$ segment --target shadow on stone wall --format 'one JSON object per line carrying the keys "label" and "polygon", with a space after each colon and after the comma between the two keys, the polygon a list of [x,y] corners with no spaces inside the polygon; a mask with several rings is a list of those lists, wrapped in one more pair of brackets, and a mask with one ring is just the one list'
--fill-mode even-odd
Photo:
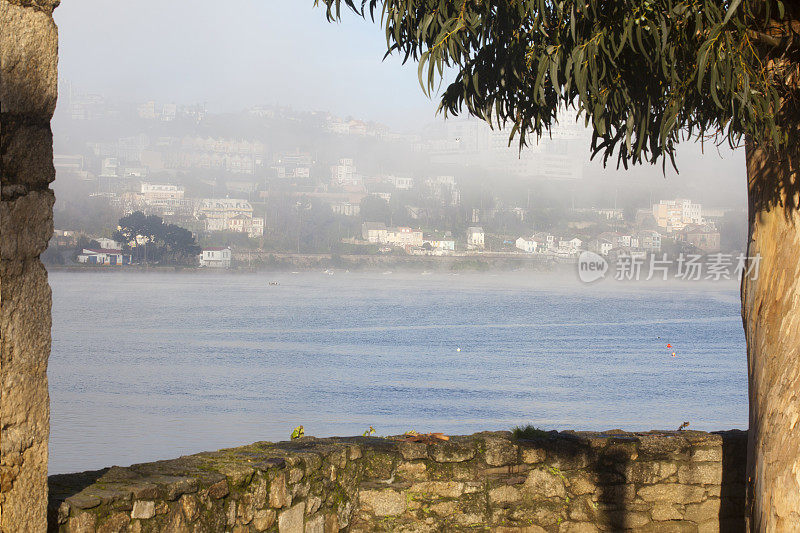
{"label": "shadow on stone wall", "polygon": [[500,533],[568,533],[629,530],[694,532],[699,530],[744,531],[745,432],[733,431],[714,434],[693,431],[634,433],[552,432],[537,433],[530,439],[514,439],[509,432],[488,432],[425,444],[396,438],[306,438],[284,443],[259,442],[253,445],[121,468],[51,477],[50,530],[63,532],[232,530],[241,532],[318,533],[392,531],[492,531]]}

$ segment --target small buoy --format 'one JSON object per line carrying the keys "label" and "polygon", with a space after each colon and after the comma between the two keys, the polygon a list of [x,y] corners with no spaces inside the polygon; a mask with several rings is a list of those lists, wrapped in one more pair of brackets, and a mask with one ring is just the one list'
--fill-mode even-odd
{"label": "small buoy", "polygon": [[675,357],[676,356],[676,352],[672,352],[672,357]]}
{"label": "small buoy", "polygon": [[671,344],[668,343],[667,346],[667,348],[672,348]]}

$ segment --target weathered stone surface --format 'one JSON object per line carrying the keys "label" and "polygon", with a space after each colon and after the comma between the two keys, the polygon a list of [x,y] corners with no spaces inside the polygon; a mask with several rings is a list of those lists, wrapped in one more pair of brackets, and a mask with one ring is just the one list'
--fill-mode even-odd
{"label": "weathered stone surface", "polygon": [[2,198],[6,201],[25,194],[32,190],[42,189],[55,178],[55,169],[53,163],[52,134],[48,123],[32,123],[16,116],[5,115],[0,133],[0,154],[2,154]]}
{"label": "weathered stone surface", "polygon": [[675,463],[666,461],[655,461],[651,462],[629,462],[623,468],[619,469],[629,483],[652,484],[658,483],[665,480],[678,472],[678,468]]}
{"label": "weathered stone surface", "polygon": [[276,517],[276,512],[271,509],[263,509],[255,512],[252,523],[253,527],[258,531],[264,531],[270,528],[275,523]]}
{"label": "weathered stone surface", "polygon": [[699,524],[719,518],[720,506],[720,501],[717,499],[710,499],[700,503],[690,504],[686,506],[684,515],[685,519]]}
{"label": "weathered stone surface", "polygon": [[[53,195],[46,186],[53,179],[52,146],[49,124],[55,105],[57,86],[57,32],[51,16],[53,3],[46,1],[38,9],[0,0],[0,153],[2,157],[0,164],[0,285],[2,292],[2,310],[0,314],[0,414],[2,418],[0,466],[0,529],[4,531],[42,531],[46,530],[49,411],[46,370],[50,346],[50,293],[44,269],[36,257],[45,249],[52,230]],[[94,529],[94,516],[89,513],[77,513],[66,522],[75,528]]]}
{"label": "weathered stone surface", "polygon": [[600,531],[600,530],[595,524],[586,522],[562,522],[559,527],[559,533],[596,533]]}
{"label": "weathered stone surface", "polygon": [[521,500],[522,498],[521,492],[515,487],[508,485],[503,485],[489,490],[489,499],[490,503],[497,504],[513,503]]}
{"label": "weathered stone surface", "polygon": [[393,516],[398,515],[404,512],[406,508],[406,498],[404,494],[391,489],[385,489],[381,490],[363,490],[359,491],[359,503],[361,508],[379,517],[386,516]]}
{"label": "weathered stone surface", "polygon": [[418,461],[413,462],[404,462],[397,466],[396,474],[399,478],[410,481],[419,481],[427,479],[427,468],[424,462]]}
{"label": "weathered stone surface", "polygon": [[[682,466],[707,465],[709,461],[691,462],[688,440],[683,448],[653,455],[638,454],[635,445],[637,439],[626,435],[590,436],[595,442],[587,448],[588,437],[573,433],[565,438],[566,454],[558,460],[560,436],[552,434],[542,441],[549,451],[540,463],[487,466],[485,439],[505,437],[486,433],[467,438],[453,438],[459,449],[477,442],[472,458],[457,462],[438,462],[431,459],[401,460],[395,442],[371,439],[362,445],[362,457],[350,460],[350,443],[324,439],[229,450],[129,468],[114,468],[95,478],[98,484],[84,483],[82,495],[97,498],[84,504],[73,494],[62,507],[54,500],[58,527],[64,533],[111,531],[145,531],[156,526],[167,531],[303,531],[309,533],[337,533],[341,527],[356,532],[387,531],[420,532],[474,530],[505,531],[618,531],[665,532],[726,531],[718,517],[725,515],[726,526],[742,521],[742,505],[722,508],[718,494],[725,493],[727,502],[742,490],[716,485],[686,485],[672,482],[677,476],[674,460]],[[196,475],[200,489],[171,501],[173,493],[166,489]],[[209,491],[221,478],[220,469],[228,474],[225,483],[236,484],[234,489],[214,499]],[[253,475],[233,476],[230,463],[240,456],[243,466],[261,465]],[[315,455],[324,459],[324,464],[310,475],[306,459]],[[564,471],[553,464],[579,464],[586,459],[593,461],[587,468]],[[154,499],[133,497],[127,483],[141,494],[152,493]],[[624,482],[630,477],[653,480],[653,484]],[[101,518],[90,525],[81,513]],[[287,483],[300,477],[293,469],[300,469],[304,474],[298,483]],[[426,446],[426,454],[435,453],[436,444]],[[129,511],[121,515],[118,506],[127,506]],[[76,505],[97,505],[86,511]],[[335,477],[330,479],[327,467],[332,467]],[[130,519],[136,514],[153,517]],[[668,459],[677,452],[681,459]]]}
{"label": "weathered stone surface", "polygon": [[[0,527],[8,531],[15,531],[20,523],[31,526],[20,531],[39,531],[45,528],[47,500],[47,469],[49,422],[49,400],[46,367],[50,346],[50,291],[45,270],[38,260],[10,261],[3,259],[0,263],[0,283],[2,287],[2,305],[0,309],[0,370],[0,415],[2,419],[0,470],[0,504],[2,508]],[[1,241],[5,242],[6,235],[15,231],[3,221]]]}
{"label": "weathered stone surface", "polygon": [[697,462],[722,462],[722,446],[716,446],[714,447],[702,447],[694,448],[691,452],[691,460]]}
{"label": "weathered stone surface", "polygon": [[409,492],[416,493],[428,494],[440,497],[454,498],[460,496],[463,492],[464,488],[464,484],[460,482],[450,481],[431,481],[427,482],[423,482],[415,483],[410,487]]}
{"label": "weathered stone surface", "polygon": [[506,438],[492,437],[487,437],[484,439],[485,453],[485,462],[491,466],[502,466],[516,463],[518,454],[517,447]]}
{"label": "weathered stone surface", "polygon": [[289,495],[286,481],[286,477],[284,473],[280,473],[270,482],[269,501],[270,507],[279,508],[284,507],[290,504]]}
{"label": "weathered stone surface", "polygon": [[324,533],[325,529],[325,518],[321,515],[317,515],[316,517],[310,518],[306,521],[305,529],[305,533]]}
{"label": "weathered stone surface", "polygon": [[408,461],[416,459],[424,459],[428,457],[427,450],[427,445],[423,443],[413,442],[402,442],[398,444],[398,450],[403,458]]}
{"label": "weathered stone surface", "polygon": [[539,463],[545,460],[546,456],[546,452],[543,450],[538,448],[522,447],[521,450],[521,458],[524,463],[533,464]]}
{"label": "weathered stone surface", "polygon": [[278,529],[279,533],[303,533],[304,527],[305,504],[301,502],[280,513],[278,519]]}
{"label": "weathered stone surface", "polygon": [[219,499],[224,497],[229,494],[229,490],[228,486],[227,481],[223,480],[213,484],[214,485],[209,486],[208,491],[209,496],[215,499]]}
{"label": "weathered stone surface", "polygon": [[524,484],[524,491],[529,495],[535,497],[542,497],[549,498],[554,497],[565,498],[567,494],[563,479],[551,471],[539,468],[535,468],[529,472]]}
{"label": "weathered stone surface", "polygon": [[111,515],[103,520],[97,527],[97,533],[121,533],[125,531],[130,522],[130,516],[126,513],[118,512]]}
{"label": "weathered stone surface", "polygon": [[681,512],[672,503],[664,502],[656,502],[653,507],[651,514],[653,520],[660,521],[678,520],[683,517]]}
{"label": "weathered stone surface", "polygon": [[57,97],[57,64],[58,36],[55,24],[50,13],[20,6],[3,1],[1,14],[3,30],[0,34],[0,64],[3,76],[0,80],[0,110],[4,113],[39,115],[48,122],[54,111]]}
{"label": "weathered stone surface", "polygon": [[671,484],[651,485],[639,489],[638,496],[647,502],[665,501],[675,503],[687,503],[698,502],[702,500],[705,494],[705,490],[701,487],[676,484]]}
{"label": "weathered stone surface", "polygon": [[475,457],[475,447],[473,443],[458,443],[451,441],[447,441],[434,446],[430,446],[428,452],[430,458],[436,462],[445,463],[454,463],[466,461]]}
{"label": "weathered stone surface", "polygon": [[719,485],[722,480],[722,465],[720,461],[719,463],[693,463],[689,465],[681,466],[678,472],[678,482],[685,484],[712,484]]}
{"label": "weathered stone surface", "polygon": [[138,500],[133,503],[133,508],[131,512],[131,519],[148,519],[153,517],[156,513],[156,507],[154,501],[148,501]]}

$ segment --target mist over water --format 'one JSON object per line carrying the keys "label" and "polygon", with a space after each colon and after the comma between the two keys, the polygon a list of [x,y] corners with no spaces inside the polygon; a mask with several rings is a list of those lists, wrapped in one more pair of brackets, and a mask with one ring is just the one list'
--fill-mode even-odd
{"label": "mist over water", "polygon": [[412,430],[460,434],[530,423],[545,429],[675,429],[686,420],[697,430],[747,428],[746,362],[737,288],[734,283],[621,283],[580,284],[574,277],[543,274],[300,273],[260,274],[115,272],[102,274],[53,272],[53,345],[49,369],[51,405],[50,473],[57,473],[154,460],[261,440],[287,440],[293,427],[303,423],[307,436],[359,435],[372,424],[381,436]]}

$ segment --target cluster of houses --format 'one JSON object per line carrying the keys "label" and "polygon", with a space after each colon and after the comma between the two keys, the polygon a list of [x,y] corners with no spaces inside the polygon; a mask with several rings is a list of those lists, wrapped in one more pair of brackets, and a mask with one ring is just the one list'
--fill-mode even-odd
{"label": "cluster of houses", "polygon": [[515,242],[515,247],[518,249],[528,253],[545,253],[560,256],[574,256],[581,250],[584,244],[582,240],[576,237],[569,239],[562,239],[555,235],[544,233],[536,233],[528,238],[522,237],[518,238]]}
{"label": "cluster of houses", "polygon": [[[408,227],[388,227],[385,223],[371,222],[364,222],[362,226],[362,240],[367,243],[382,245],[384,250],[393,247],[401,248],[409,252],[419,254],[444,255],[455,251],[455,240],[449,231],[442,235],[436,234],[424,234],[422,230]],[[468,241],[479,243],[482,249],[484,240],[482,228],[470,228],[468,235]]]}
{"label": "cluster of houses", "polygon": [[[666,236],[677,242],[685,243],[705,253],[712,253],[720,251],[720,234],[713,223],[702,217],[702,206],[687,199],[674,200],[663,200],[652,206],[650,210],[641,210],[638,230],[629,232],[608,231],[599,234],[585,244],[580,238],[564,239],[545,233],[537,233],[529,237],[519,237],[515,243],[516,248],[526,253],[544,253],[562,256],[573,256],[585,249],[604,256],[619,254],[652,253],[662,251],[662,236]],[[602,213],[607,220],[623,221],[621,210],[607,210]]]}
{"label": "cluster of houses", "polygon": [[[131,255],[123,252],[121,244],[112,239],[104,238],[93,238],[100,246],[92,248],[83,248],[77,256],[78,263],[96,266],[123,266],[131,263]],[[221,268],[227,268],[231,267],[232,253],[231,247],[206,247],[198,256],[198,262],[200,267]]]}

